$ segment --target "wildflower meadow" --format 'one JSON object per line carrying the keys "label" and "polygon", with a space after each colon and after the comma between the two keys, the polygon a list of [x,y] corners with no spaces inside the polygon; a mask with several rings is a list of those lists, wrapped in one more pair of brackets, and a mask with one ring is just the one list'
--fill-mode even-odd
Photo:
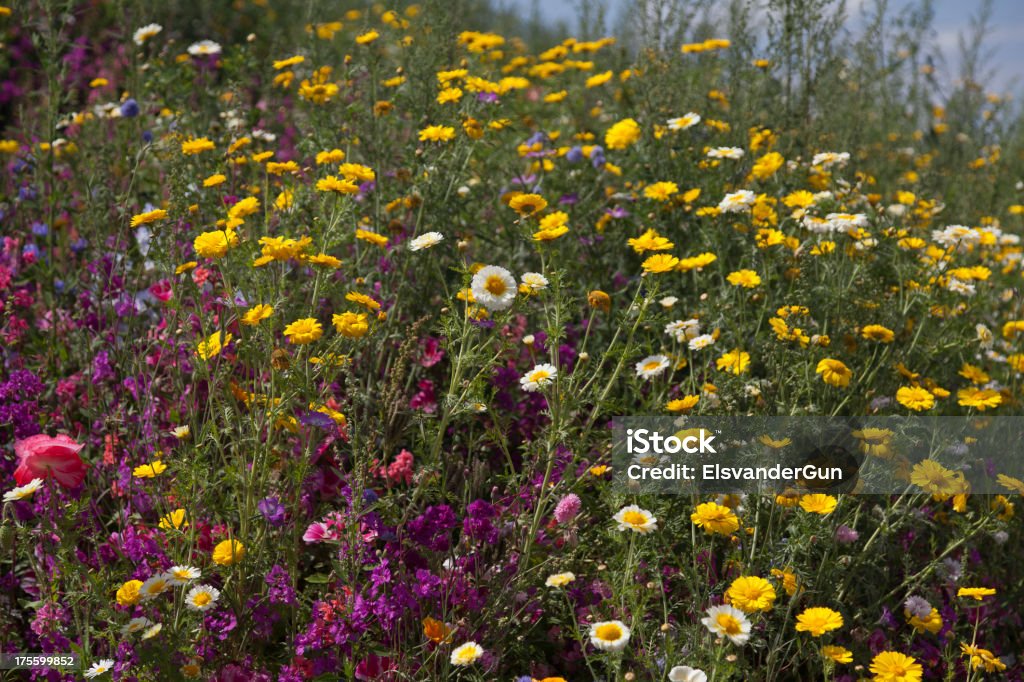
{"label": "wildflower meadow", "polygon": [[[611,450],[619,418],[810,417],[958,417],[978,426],[1021,414],[1024,366],[1024,119],[1018,102],[983,79],[990,2],[964,31],[958,64],[935,60],[934,2],[846,4],[832,0],[639,0],[616,21],[601,2],[582,1],[572,31],[470,0],[395,2],[18,0],[0,8],[0,647],[0,680],[454,680],[498,682],[821,680],[1024,680],[1024,539],[1015,508],[1024,492],[1021,476],[990,464],[996,490],[973,489],[966,468],[912,459],[885,429],[858,430],[859,456],[890,462],[898,479],[890,494],[848,490],[664,494],[630,488]],[[981,454],[1012,460],[1020,440]],[[15,654],[74,659],[17,665]]]}

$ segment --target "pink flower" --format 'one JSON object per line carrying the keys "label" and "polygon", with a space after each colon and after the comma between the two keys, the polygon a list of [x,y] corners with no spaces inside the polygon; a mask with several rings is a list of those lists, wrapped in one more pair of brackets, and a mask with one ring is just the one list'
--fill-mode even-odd
{"label": "pink flower", "polygon": [[425,379],[418,382],[419,391],[411,398],[409,405],[411,409],[421,410],[427,414],[431,414],[435,412],[437,408],[436,396],[433,382],[429,380]]}
{"label": "pink flower", "polygon": [[307,543],[317,543],[329,540],[333,540],[339,537],[336,529],[329,527],[325,522],[315,522],[309,525],[303,536],[303,540]]}
{"label": "pink flower", "polygon": [[555,520],[561,524],[566,524],[572,521],[577,515],[581,508],[581,500],[576,494],[570,493],[562,498],[556,506],[554,513]]}
{"label": "pink flower", "polygon": [[85,446],[62,434],[52,438],[42,433],[25,439],[15,441],[15,452],[20,463],[14,473],[15,481],[20,485],[25,485],[36,478],[55,478],[59,484],[66,488],[76,488],[85,478],[86,466],[77,453]]}
{"label": "pink flower", "polygon": [[166,278],[155,283],[149,287],[149,292],[161,302],[167,302],[172,298],[173,294],[172,282]]}
{"label": "pink flower", "polygon": [[412,484],[413,464],[414,458],[412,454],[403,448],[396,457],[394,462],[387,467],[386,474],[387,479],[392,483],[398,483],[403,482],[407,485]]}
{"label": "pink flower", "polygon": [[398,670],[397,664],[389,658],[379,656],[375,654],[371,654],[366,658],[358,663],[355,669],[354,675],[356,680],[386,680],[397,679],[397,675],[391,674]]}
{"label": "pink flower", "polygon": [[439,362],[445,356],[445,351],[440,346],[439,338],[429,337],[422,342],[422,354],[420,360],[420,364],[424,367],[431,367]]}

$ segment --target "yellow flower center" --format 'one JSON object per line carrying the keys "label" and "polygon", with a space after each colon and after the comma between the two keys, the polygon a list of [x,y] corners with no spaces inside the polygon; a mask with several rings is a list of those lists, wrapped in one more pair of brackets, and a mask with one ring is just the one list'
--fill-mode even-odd
{"label": "yellow flower center", "polygon": [[[618,625],[611,623],[599,626],[595,633],[597,638],[603,641],[615,641],[621,638],[622,634],[622,630]],[[637,514],[634,512],[630,512],[630,514]]]}
{"label": "yellow flower center", "polygon": [[648,520],[646,515],[640,512],[634,511],[627,511],[623,516],[623,521],[632,526],[643,526]]}
{"label": "yellow flower center", "polygon": [[741,622],[728,613],[719,613],[716,619],[717,624],[722,631],[728,635],[736,635],[741,633]]}
{"label": "yellow flower center", "polygon": [[211,602],[211,597],[209,593],[204,592],[196,595],[193,600],[194,604],[198,606],[205,606]]}
{"label": "yellow flower center", "polygon": [[505,294],[507,290],[507,286],[504,280],[499,275],[490,275],[486,281],[484,287],[490,294],[497,296],[501,296]]}

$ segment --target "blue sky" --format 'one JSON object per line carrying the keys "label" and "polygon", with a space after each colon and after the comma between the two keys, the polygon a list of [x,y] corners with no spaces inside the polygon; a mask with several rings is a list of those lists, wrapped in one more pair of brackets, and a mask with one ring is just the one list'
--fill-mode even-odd
{"label": "blue sky", "polygon": [[[991,55],[988,63],[994,74],[990,87],[1001,92],[1011,91],[1018,94],[1024,92],[1024,0],[994,0],[991,23],[994,27],[987,44]],[[958,35],[968,29],[971,16],[976,13],[981,4],[981,0],[935,0],[936,17],[933,26],[935,43],[942,52],[948,68],[955,71],[958,65]],[[571,29],[575,28],[577,2],[573,0],[540,0],[538,4],[542,17],[547,21],[565,21]],[[532,0],[496,0],[496,4],[515,9],[526,15],[532,5]],[[606,0],[610,15],[615,18],[624,7],[631,6],[634,0]],[[855,23],[861,4],[866,4],[866,0],[847,0],[848,12]],[[895,11],[913,2],[909,0],[889,0]],[[857,25],[851,22],[851,29]]]}

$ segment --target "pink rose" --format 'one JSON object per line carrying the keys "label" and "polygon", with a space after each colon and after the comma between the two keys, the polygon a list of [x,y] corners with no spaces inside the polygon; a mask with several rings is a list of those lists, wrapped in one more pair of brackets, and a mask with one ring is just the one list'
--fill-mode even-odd
{"label": "pink rose", "polygon": [[36,478],[45,479],[52,476],[61,485],[66,488],[76,488],[84,479],[86,472],[86,466],[77,453],[85,446],[62,434],[52,438],[44,433],[21,440],[15,440],[15,451],[19,464],[13,475],[18,485],[25,485]]}

